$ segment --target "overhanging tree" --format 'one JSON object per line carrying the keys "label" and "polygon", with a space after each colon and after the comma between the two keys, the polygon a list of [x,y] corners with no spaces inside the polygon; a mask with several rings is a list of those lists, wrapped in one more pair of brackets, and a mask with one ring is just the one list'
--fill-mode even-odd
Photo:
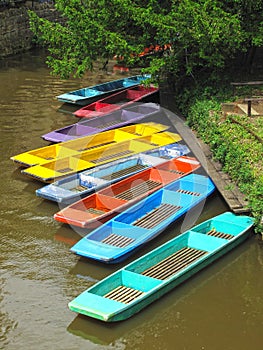
{"label": "overhanging tree", "polygon": [[[47,45],[50,54],[46,62],[51,68],[53,73],[62,77],[75,76],[81,76],[88,70],[92,70],[94,61],[112,58],[116,54],[122,56],[126,64],[136,64],[139,59],[136,55],[151,44],[171,44],[173,48],[169,56],[151,56],[149,60],[148,72],[161,77],[169,73],[175,80],[182,79],[186,76],[198,77],[198,73],[202,69],[215,69],[223,68],[227,61],[240,49],[246,49],[251,45],[262,45],[262,39],[254,27],[262,28],[263,18],[261,1],[227,0],[223,1],[211,0],[182,0],[178,1],[158,0],[114,0],[110,1],[102,0],[95,1],[83,0],[56,0],[55,5],[57,9],[61,14],[62,22],[56,23],[40,18],[32,11],[29,12],[31,28],[40,42]],[[250,26],[244,25],[243,21],[245,14],[255,20],[255,12],[262,14],[257,16],[257,23],[250,23]],[[249,14],[247,10],[249,3],[253,4]],[[250,32],[245,30],[249,27]]]}

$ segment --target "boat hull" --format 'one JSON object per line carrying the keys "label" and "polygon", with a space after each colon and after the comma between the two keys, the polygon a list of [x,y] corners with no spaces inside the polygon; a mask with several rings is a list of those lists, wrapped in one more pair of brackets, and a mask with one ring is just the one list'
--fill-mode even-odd
{"label": "boat hull", "polygon": [[109,130],[102,132],[98,132],[95,134],[71,140],[58,144],[54,144],[25,152],[11,157],[11,160],[23,167],[29,167],[37,165],[46,164],[50,162],[76,155],[78,156],[87,151],[97,149],[104,149],[116,144],[124,141],[142,138],[144,136],[148,136],[167,130],[167,126],[155,123],[139,123],[139,124],[127,126],[117,129]]}
{"label": "boat hull", "polygon": [[97,100],[103,97],[105,97],[113,93],[135,86],[142,84],[145,80],[151,77],[148,75],[137,75],[104,83],[93,86],[86,87],[57,96],[58,101],[65,103],[80,105],[84,106]]}
{"label": "boat hull", "polygon": [[203,269],[236,247],[249,237],[254,220],[246,216],[239,217],[230,212],[226,212],[204,222],[196,226],[143,256],[122,268],[91,287],[69,303],[69,307],[72,311],[107,322],[114,322],[124,320],[132,316]]}
{"label": "boat hull", "polygon": [[206,176],[195,174],[190,174],[173,182],[131,206],[98,228],[94,230],[84,237],[71,248],[71,251],[78,255],[91,259],[110,264],[114,263],[118,263],[126,259],[146,243],[154,238],[164,231],[166,227],[180,218],[187,212],[202,202],[214,191],[215,187],[211,180]]}
{"label": "boat hull", "polygon": [[139,85],[139,86],[124,90],[120,92],[111,95],[86,106],[85,106],[73,113],[76,117],[83,118],[89,118],[100,117],[106,114],[110,113],[114,111],[122,108],[126,108],[133,103],[140,101],[147,102],[153,100],[155,95],[159,92],[159,89],[154,87],[146,87]]}
{"label": "boat hull", "polygon": [[84,171],[57,181],[36,190],[36,195],[45,199],[68,205],[86,196],[107,186],[146,169],[167,161],[169,159],[177,158],[184,155],[188,154],[190,151],[187,146],[175,143],[155,150],[144,154],[142,153],[136,156],[124,158],[101,166],[91,170]]}
{"label": "boat hull", "polygon": [[63,142],[94,134],[112,129],[119,128],[131,123],[136,123],[143,119],[157,114],[161,116],[161,110],[159,105],[152,103],[146,103],[138,105],[132,107],[116,111],[103,116],[84,120],[50,132],[46,134],[42,135],[42,138],[48,141],[56,143]]}
{"label": "boat hull", "polygon": [[75,226],[79,226],[83,228],[94,228],[109,220],[143,198],[147,197],[152,193],[172,182],[182,177],[195,171],[200,168],[200,164],[195,158],[189,157],[181,157],[160,164],[141,171],[99,191],[80,200],[72,204],[61,210],[54,215],[55,220]]}
{"label": "boat hull", "polygon": [[[100,148],[79,152],[79,155],[74,155],[47,162],[46,163],[33,166],[21,171],[23,174],[42,182],[49,183],[54,182],[54,181],[100,165],[108,163],[112,161],[155,149],[170,144],[175,143],[181,140],[181,137],[177,134],[162,132],[150,136],[140,137],[126,141],[120,142],[113,144],[101,146]],[[132,127],[137,127],[142,124],[137,124]]]}

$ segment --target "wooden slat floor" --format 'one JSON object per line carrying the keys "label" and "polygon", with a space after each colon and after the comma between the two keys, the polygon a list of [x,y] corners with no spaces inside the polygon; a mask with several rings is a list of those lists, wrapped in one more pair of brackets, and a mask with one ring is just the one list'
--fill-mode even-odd
{"label": "wooden slat floor", "polygon": [[142,274],[157,279],[164,280],[172,276],[179,271],[195,261],[207,253],[206,251],[200,250],[193,248],[188,247],[184,247],[178,251],[146,270],[142,272]]}
{"label": "wooden slat floor", "polygon": [[115,179],[122,176],[128,175],[133,172],[142,170],[148,167],[140,164],[135,164],[137,165],[131,166],[129,167],[112,173],[108,175],[102,176],[101,178],[105,180],[110,180]]}
{"label": "wooden slat floor", "polygon": [[141,295],[145,293],[141,291],[131,288],[124,286],[119,286],[105,295],[103,296],[106,298],[107,298],[120,302],[127,304],[131,302],[137,298]]}
{"label": "wooden slat floor", "polygon": [[162,204],[143,216],[132,223],[133,225],[149,229],[153,228],[180,209],[182,207],[164,203],[162,203]]}
{"label": "wooden slat floor", "polygon": [[160,186],[160,182],[157,182],[152,180],[149,180],[145,181],[136,186],[132,187],[131,188],[120,193],[114,196],[116,197],[116,198],[129,201],[130,200],[136,197],[137,197],[143,193],[145,193],[159,186]]}

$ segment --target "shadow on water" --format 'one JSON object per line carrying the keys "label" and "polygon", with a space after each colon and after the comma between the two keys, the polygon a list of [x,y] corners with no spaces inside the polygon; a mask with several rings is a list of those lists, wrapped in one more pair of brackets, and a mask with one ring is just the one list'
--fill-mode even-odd
{"label": "shadow on water", "polygon": [[72,115],[76,119],[73,119],[73,124],[75,120],[75,122],[78,122],[79,120],[79,118],[77,118],[72,114],[75,112],[82,107],[80,106],[78,106],[66,103],[63,103],[57,110],[58,112]]}

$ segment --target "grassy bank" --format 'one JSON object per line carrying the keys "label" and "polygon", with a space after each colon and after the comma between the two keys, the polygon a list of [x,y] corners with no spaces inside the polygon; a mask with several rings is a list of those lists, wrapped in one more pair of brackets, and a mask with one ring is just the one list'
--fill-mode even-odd
{"label": "grassy bank", "polygon": [[[263,132],[263,116],[249,117],[243,115],[231,114],[222,112],[221,103],[232,100],[231,91],[225,90],[213,95],[207,92],[210,89],[206,89],[206,92],[201,94],[195,91],[196,98],[190,99],[191,103],[187,102],[187,113],[185,113],[188,125],[195,130],[200,138],[209,145],[215,159],[219,161],[223,166],[223,170],[229,174],[232,179],[237,185],[248,201],[248,205],[251,212],[256,221],[255,229],[257,233],[263,232],[263,228],[260,222],[263,214],[263,146],[262,142]],[[186,104],[180,108],[186,111]],[[188,91],[188,96],[192,95]],[[235,99],[242,97],[236,96]]]}

